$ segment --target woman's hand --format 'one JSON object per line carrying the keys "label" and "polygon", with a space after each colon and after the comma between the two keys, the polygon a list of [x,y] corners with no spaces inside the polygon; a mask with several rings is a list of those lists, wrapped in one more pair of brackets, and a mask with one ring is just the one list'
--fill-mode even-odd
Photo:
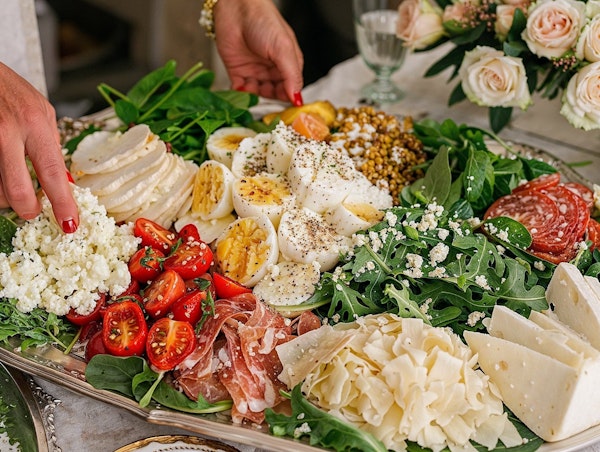
{"label": "woman's hand", "polygon": [[219,0],[215,6],[214,14],[217,49],[223,61],[234,89],[257,93],[264,97],[289,100],[296,105],[302,105],[301,90],[303,86],[302,72],[303,64],[303,57],[294,33],[278,11],[272,0]]}
{"label": "woman's hand", "polygon": [[52,204],[56,220],[65,232],[75,232],[78,222],[78,211],[68,180],[67,171],[62,153],[54,109],[44,96],[25,80],[5,65],[0,62],[0,207],[10,207],[23,219],[32,219],[40,213],[41,206],[35,192],[25,158],[29,156],[41,185]]}

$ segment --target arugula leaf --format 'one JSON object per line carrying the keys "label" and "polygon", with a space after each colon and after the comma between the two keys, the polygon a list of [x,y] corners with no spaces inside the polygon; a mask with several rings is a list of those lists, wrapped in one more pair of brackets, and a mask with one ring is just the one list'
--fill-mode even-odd
{"label": "arugula leaf", "polygon": [[12,252],[13,248],[12,244],[12,240],[16,233],[17,227],[16,223],[10,219],[0,214],[0,252],[7,254]]}
{"label": "arugula leaf", "polygon": [[308,436],[310,445],[315,445],[341,452],[360,452],[364,451],[377,452],[387,452],[387,448],[371,434],[363,431],[316,407],[303,397],[301,390],[301,383],[292,389],[291,395],[284,393],[291,401],[292,415],[279,414],[270,409],[265,409],[265,419],[269,426],[270,432],[276,436],[288,436],[297,439]]}

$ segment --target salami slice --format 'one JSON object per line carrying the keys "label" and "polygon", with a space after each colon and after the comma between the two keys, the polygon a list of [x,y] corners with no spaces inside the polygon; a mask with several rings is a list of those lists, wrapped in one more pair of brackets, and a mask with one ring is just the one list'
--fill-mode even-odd
{"label": "salami slice", "polygon": [[590,219],[588,223],[586,234],[586,239],[592,242],[591,247],[592,250],[596,248],[600,247],[600,223],[594,219]]}
{"label": "salami slice", "polygon": [[532,248],[537,249],[541,246],[544,250],[557,252],[564,249],[564,244],[555,236],[561,218],[557,204],[547,195],[537,190],[521,190],[497,199],[488,209],[484,215],[484,219],[506,216],[520,222],[528,229],[532,237]]}
{"label": "salami slice", "polygon": [[594,194],[592,190],[586,186],[582,184],[575,182],[567,182],[563,184],[563,185],[574,193],[581,197],[585,201],[591,214],[593,210],[594,204]]}
{"label": "salami slice", "polygon": [[560,214],[565,220],[560,224],[558,234],[565,244],[582,240],[590,218],[589,210],[587,205],[583,198],[564,186],[564,184],[560,184],[543,191],[547,195],[556,202]]}
{"label": "salami slice", "polygon": [[515,187],[512,192],[514,193],[522,191],[535,190],[541,190],[550,188],[559,184],[561,177],[560,173],[556,172],[557,173],[552,173],[543,175]]}

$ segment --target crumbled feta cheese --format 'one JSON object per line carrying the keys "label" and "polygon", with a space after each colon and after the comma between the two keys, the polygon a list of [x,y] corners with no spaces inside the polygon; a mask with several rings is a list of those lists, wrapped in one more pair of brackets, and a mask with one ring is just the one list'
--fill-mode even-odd
{"label": "crumbled feta cheese", "polygon": [[444,243],[440,242],[433,247],[430,251],[429,255],[430,261],[431,266],[435,266],[439,263],[444,261],[448,255],[449,250],[449,246]]}
{"label": "crumbled feta cheese", "polygon": [[42,213],[19,228],[12,242],[14,250],[9,255],[0,253],[0,297],[14,298],[18,300],[17,307],[21,312],[29,312],[38,306],[56,315],[65,315],[71,308],[84,315],[91,312],[101,292],[117,295],[123,292],[131,282],[127,263],[132,254],[136,251],[140,240],[133,235],[131,224],[119,226],[107,215],[106,210],[91,193],[89,189],[74,186],[73,193],[79,208],[80,223],[77,231],[71,234],[65,234],[56,223],[50,202],[46,197],[42,198]]}

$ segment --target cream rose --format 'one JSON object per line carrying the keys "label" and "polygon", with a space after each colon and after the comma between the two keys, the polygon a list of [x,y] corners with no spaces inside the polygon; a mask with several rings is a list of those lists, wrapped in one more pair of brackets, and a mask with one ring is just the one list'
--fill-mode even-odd
{"label": "cream rose", "polygon": [[444,34],[444,29],[442,23],[442,10],[431,0],[405,0],[400,3],[398,10],[399,14],[399,18],[397,26],[397,36],[405,42],[405,46],[413,50],[423,49],[437,42]]}
{"label": "cream rose", "polygon": [[539,56],[549,58],[560,57],[566,52],[575,47],[582,27],[585,23],[585,15],[586,3],[576,0],[541,0],[531,6],[526,27],[522,35],[532,53]]}
{"label": "cream rose", "polygon": [[502,41],[506,40],[509,31],[512,25],[515,11],[520,6],[509,4],[499,4],[496,9],[496,20],[494,24],[495,31],[498,38]]}
{"label": "cream rose", "polygon": [[572,77],[563,93],[561,113],[573,126],[586,130],[596,129],[600,128],[600,91],[598,88],[600,85],[600,62],[595,62],[586,66],[580,70]]}
{"label": "cream rose", "polygon": [[591,62],[600,61],[600,16],[595,16],[584,28],[576,45],[576,54],[577,58]]}
{"label": "cream rose", "polygon": [[502,51],[497,50],[491,47],[478,46],[474,49],[466,53],[459,71],[463,91],[471,102],[481,106],[498,107],[512,107],[516,106],[524,110],[531,104],[531,98],[527,84],[527,79],[522,59],[504,55]]}

